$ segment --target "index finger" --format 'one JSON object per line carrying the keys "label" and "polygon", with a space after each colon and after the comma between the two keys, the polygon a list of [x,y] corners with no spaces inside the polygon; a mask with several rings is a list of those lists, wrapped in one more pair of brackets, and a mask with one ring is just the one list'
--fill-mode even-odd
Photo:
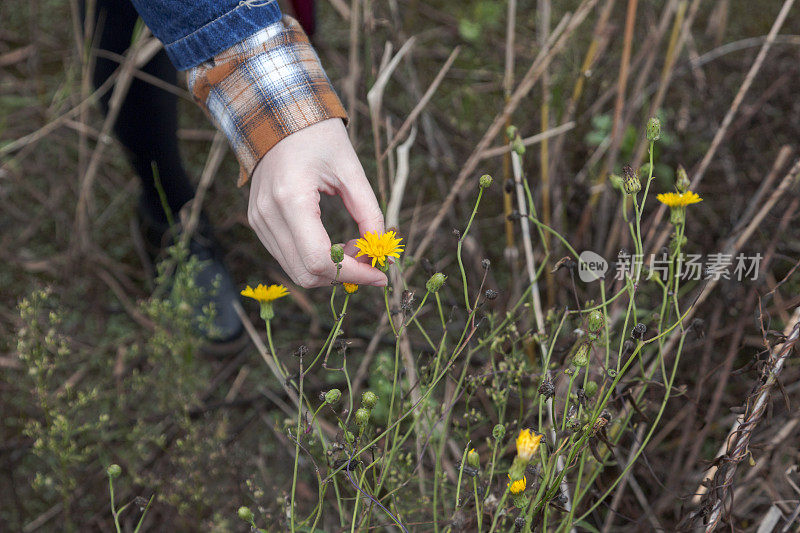
{"label": "index finger", "polygon": [[[294,245],[306,271],[311,275],[331,281],[336,278],[336,267],[330,256],[331,241],[321,221],[318,196],[298,200],[291,205],[286,205],[282,209],[286,223],[291,233]],[[339,275],[339,281],[364,285],[387,286],[387,278],[381,271],[368,265],[356,261],[351,257],[345,255]]]}

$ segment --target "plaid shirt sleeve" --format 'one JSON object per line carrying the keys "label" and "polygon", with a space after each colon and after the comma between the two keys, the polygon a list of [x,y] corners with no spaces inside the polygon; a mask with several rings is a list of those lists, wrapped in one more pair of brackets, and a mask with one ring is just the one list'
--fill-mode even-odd
{"label": "plaid shirt sleeve", "polygon": [[227,137],[240,163],[239,187],[246,183],[260,160],[274,145],[287,136],[303,128],[329,118],[346,118],[346,113],[323,69],[317,55],[298,22],[286,15],[281,20],[266,27],[209,60],[188,71],[188,86],[195,99]]}

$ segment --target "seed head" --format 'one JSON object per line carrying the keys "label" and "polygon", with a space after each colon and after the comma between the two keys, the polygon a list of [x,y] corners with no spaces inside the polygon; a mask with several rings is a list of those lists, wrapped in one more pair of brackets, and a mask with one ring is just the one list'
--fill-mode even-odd
{"label": "seed head", "polygon": [[488,270],[491,264],[491,262],[489,259],[485,258],[481,261],[481,265],[484,270]]}
{"label": "seed head", "polygon": [[647,329],[643,323],[637,323],[633,329],[631,333],[632,338],[638,340],[642,340]]}
{"label": "seed head", "polygon": [[485,293],[486,299],[491,300],[492,300],[496,299],[499,293],[496,291],[492,289],[488,289]]}
{"label": "seed head", "polygon": [[539,387],[538,392],[547,399],[553,397],[555,392],[555,388],[552,381],[549,377],[545,377]]}
{"label": "seed head", "polygon": [[623,191],[629,195],[636,195],[641,189],[641,183],[639,177],[630,165],[625,165],[623,168]]}

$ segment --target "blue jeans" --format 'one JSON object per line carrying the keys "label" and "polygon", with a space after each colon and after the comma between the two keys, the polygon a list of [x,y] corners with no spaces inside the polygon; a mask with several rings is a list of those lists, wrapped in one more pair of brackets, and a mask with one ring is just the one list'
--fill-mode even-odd
{"label": "blue jeans", "polygon": [[277,0],[131,0],[139,14],[155,36],[164,43],[166,52],[178,70],[186,70],[207,60],[270,24],[280,20],[282,15]]}

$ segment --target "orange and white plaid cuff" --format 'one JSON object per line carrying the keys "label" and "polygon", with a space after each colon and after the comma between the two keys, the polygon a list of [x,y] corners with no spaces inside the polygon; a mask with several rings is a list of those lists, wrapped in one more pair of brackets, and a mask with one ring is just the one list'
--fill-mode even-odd
{"label": "orange and white plaid cuff", "polygon": [[281,20],[266,27],[211,59],[188,71],[188,87],[196,101],[212,118],[218,127],[227,137],[240,163],[239,186],[246,183],[260,160],[274,145],[287,136],[312,124],[331,118],[346,118],[346,113],[322,67],[316,53],[298,22],[286,15]]}

